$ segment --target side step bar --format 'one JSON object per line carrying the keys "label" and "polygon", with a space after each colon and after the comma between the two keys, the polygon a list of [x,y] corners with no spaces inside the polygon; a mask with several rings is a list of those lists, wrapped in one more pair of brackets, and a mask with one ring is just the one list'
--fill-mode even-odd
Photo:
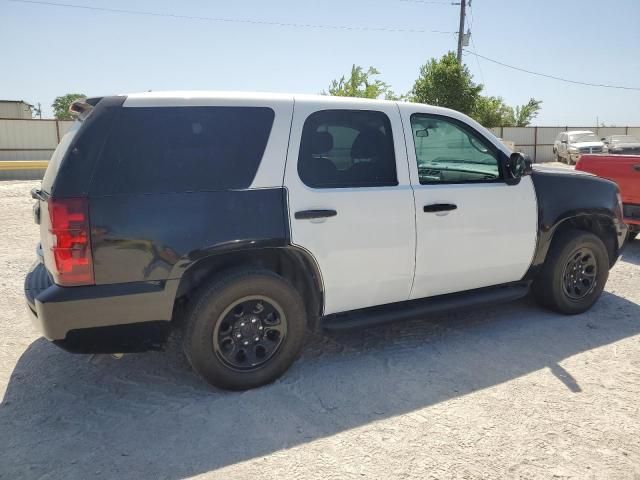
{"label": "side step bar", "polygon": [[343,330],[359,328],[383,324],[396,321],[413,319],[439,313],[463,310],[516,300],[525,296],[529,293],[530,282],[519,282],[498,286],[472,290],[464,292],[443,295],[435,297],[373,307],[337,314],[329,315],[321,319],[321,326],[328,330]]}

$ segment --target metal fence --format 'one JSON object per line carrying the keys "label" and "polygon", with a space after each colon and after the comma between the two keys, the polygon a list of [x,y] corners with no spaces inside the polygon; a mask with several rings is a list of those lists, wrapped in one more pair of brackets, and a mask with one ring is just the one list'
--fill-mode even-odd
{"label": "metal fence", "polygon": [[527,154],[536,163],[548,162],[553,161],[553,152],[552,147],[557,136],[560,132],[574,130],[590,130],[597,134],[598,138],[602,138],[611,135],[633,135],[640,138],[640,127],[632,127],[628,126],[618,127],[573,127],[569,126],[565,127],[549,127],[541,126],[539,127],[497,127],[490,129],[494,134],[504,140],[515,142],[515,150]]}
{"label": "metal fence", "polygon": [[25,161],[48,160],[62,137],[72,125],[71,121],[24,119],[0,119],[0,161]]}
{"label": "metal fence", "polygon": [[[62,137],[72,125],[73,121],[22,119],[0,119],[0,178],[7,178],[8,172],[14,171],[33,170],[29,175],[37,177],[41,176],[48,160]],[[549,127],[541,126],[539,127],[498,127],[491,129],[493,133],[504,140],[514,142],[516,150],[529,155],[533,161],[538,163],[553,161],[552,145],[559,132],[570,130],[592,130],[600,137],[616,134],[628,134],[640,137],[640,127]]]}

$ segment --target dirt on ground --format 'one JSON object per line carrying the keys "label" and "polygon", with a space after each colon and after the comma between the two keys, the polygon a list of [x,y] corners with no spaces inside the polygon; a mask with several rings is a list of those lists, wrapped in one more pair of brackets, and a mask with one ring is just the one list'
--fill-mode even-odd
{"label": "dirt on ground", "polygon": [[463,313],[437,316],[353,332],[311,337],[301,359],[280,380],[266,387],[242,393],[222,392],[206,385],[190,369],[175,341],[163,352],[127,355],[122,359],[67,354],[39,336],[30,323],[24,303],[22,281],[34,257],[39,232],[32,219],[29,191],[37,182],[0,182],[0,461],[0,479],[81,479],[94,478],[145,479],[219,478],[223,479],[500,478],[557,478],[640,479],[640,240],[632,243],[612,271],[604,295],[589,313],[569,318],[540,309],[529,299]]}

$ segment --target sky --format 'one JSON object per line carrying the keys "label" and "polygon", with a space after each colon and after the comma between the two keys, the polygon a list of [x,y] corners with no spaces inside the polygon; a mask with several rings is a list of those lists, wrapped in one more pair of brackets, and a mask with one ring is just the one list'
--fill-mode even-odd
{"label": "sky", "polygon": [[[0,0],[0,98],[42,103],[44,117],[52,116],[51,104],[56,96],[75,91],[94,96],[153,90],[227,90],[317,93],[327,88],[331,80],[349,72],[352,64],[376,67],[397,94],[409,92],[421,66],[432,57],[439,57],[457,46],[457,34],[431,31],[457,32],[459,17],[459,6],[402,0],[247,0],[223,1],[185,0],[181,2],[162,0],[49,0],[54,3],[155,12],[168,14],[285,23],[384,28],[392,31],[349,29],[307,28],[280,25],[146,16]],[[529,70],[585,82],[640,87],[640,0],[473,0],[467,20],[474,40],[468,49],[501,62]],[[500,96],[510,105],[526,103],[530,97],[543,100],[542,109],[534,124],[556,126],[593,126],[597,120],[608,125],[640,125],[640,91],[574,85],[515,71],[466,54],[463,58],[477,82],[485,85],[484,94]]]}

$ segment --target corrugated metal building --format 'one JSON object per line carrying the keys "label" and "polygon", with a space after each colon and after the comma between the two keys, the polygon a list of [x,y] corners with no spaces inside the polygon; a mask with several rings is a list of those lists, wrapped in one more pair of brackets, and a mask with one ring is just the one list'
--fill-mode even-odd
{"label": "corrugated metal building", "polygon": [[0,100],[0,118],[11,119],[32,119],[32,111],[33,105],[30,104],[22,100]]}

